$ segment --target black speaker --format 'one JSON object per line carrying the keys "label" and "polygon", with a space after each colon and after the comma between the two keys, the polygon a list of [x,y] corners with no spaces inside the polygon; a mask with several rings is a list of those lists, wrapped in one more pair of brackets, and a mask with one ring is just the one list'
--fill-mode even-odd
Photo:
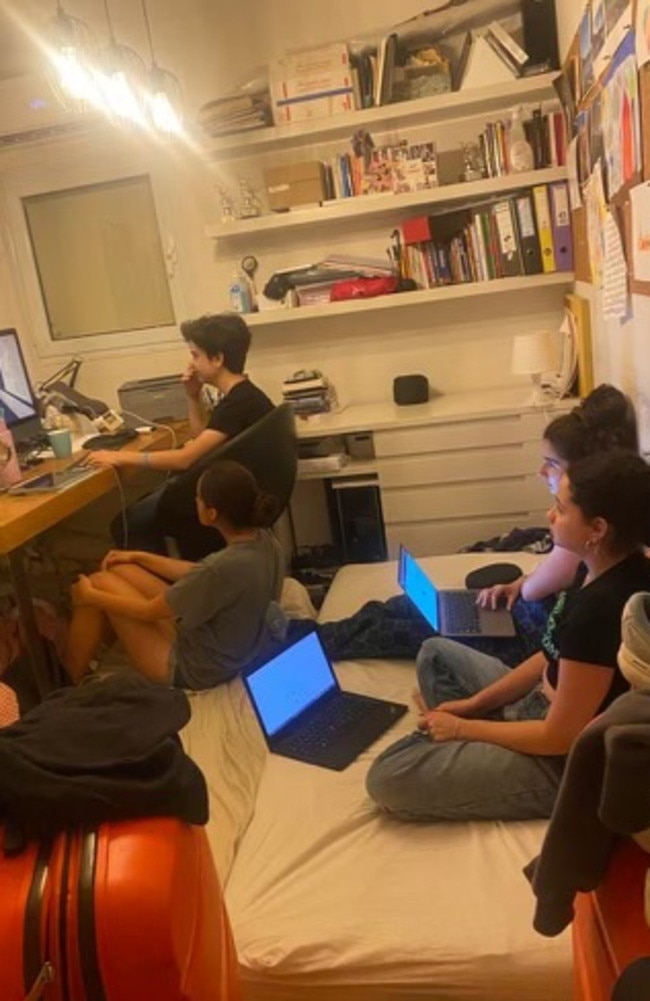
{"label": "black speaker", "polygon": [[413,374],[411,375],[404,375],[395,377],[393,384],[393,398],[395,403],[399,405],[407,405],[427,402],[429,398],[429,384],[426,376],[419,374]]}
{"label": "black speaker", "polygon": [[524,74],[534,71],[541,72],[554,69],[559,69],[560,65],[555,4],[555,0],[522,0],[523,34],[524,48],[530,58],[524,69]]}

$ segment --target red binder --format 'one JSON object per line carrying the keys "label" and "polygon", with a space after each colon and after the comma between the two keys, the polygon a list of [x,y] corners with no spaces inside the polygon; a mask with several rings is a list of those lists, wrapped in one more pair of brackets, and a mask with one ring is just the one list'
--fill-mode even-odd
{"label": "red binder", "polygon": [[570,209],[569,201],[568,186],[565,181],[552,183],[549,187],[551,211],[551,224],[553,239],[553,245],[556,264],[556,270],[561,272],[573,270],[573,252]]}

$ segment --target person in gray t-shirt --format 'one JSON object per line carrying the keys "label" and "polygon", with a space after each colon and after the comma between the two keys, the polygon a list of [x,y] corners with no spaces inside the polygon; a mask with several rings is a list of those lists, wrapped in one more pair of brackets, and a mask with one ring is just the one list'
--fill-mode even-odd
{"label": "person in gray t-shirt", "polygon": [[89,577],[82,576],[73,587],[73,615],[64,660],[75,682],[85,673],[106,632],[107,624],[121,641],[133,666],[148,678],[193,689],[211,688],[233,677],[249,663],[270,653],[283,627],[278,604],[284,575],[283,554],[273,534],[262,526],[270,524],[277,509],[276,499],[259,490],[253,475],[237,462],[217,459],[201,477],[197,491],[197,510],[202,524],[219,529],[227,545],[196,564],[141,551],[112,550],[104,560],[101,570]]}

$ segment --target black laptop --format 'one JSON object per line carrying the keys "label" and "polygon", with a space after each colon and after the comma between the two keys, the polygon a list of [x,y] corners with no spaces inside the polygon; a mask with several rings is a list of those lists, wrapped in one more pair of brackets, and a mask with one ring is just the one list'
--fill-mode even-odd
{"label": "black laptop", "polygon": [[335,770],[343,770],[407,711],[406,705],[342,691],[321,643],[318,632],[312,631],[262,665],[249,669],[242,677],[270,750],[283,756]]}
{"label": "black laptop", "polygon": [[465,589],[439,590],[409,551],[404,546],[400,546],[398,565],[398,583],[412,603],[439,634],[450,638],[479,636],[500,637],[510,637],[516,634],[511,613],[504,609],[491,610],[482,608],[475,603],[479,591]]}

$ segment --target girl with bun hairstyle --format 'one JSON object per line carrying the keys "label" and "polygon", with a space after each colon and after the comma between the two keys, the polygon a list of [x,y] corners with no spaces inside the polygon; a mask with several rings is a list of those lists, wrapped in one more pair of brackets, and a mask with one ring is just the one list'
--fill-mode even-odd
{"label": "girl with bun hairstyle", "polygon": [[[567,413],[554,418],[544,430],[542,445],[542,463],[538,473],[546,481],[552,494],[556,494],[558,483],[569,464],[590,455],[613,449],[621,449],[638,452],[637,423],[633,405],[628,397],[611,385],[601,383],[577,406]],[[530,575],[521,577],[509,584],[497,585],[481,590],[478,601],[484,608],[506,607],[511,610],[518,598],[526,602],[540,601],[561,591],[572,583],[581,560],[575,553],[555,546]]]}
{"label": "girl with bun hairstyle", "polygon": [[100,570],[89,577],[82,575],[72,589],[73,614],[64,662],[76,682],[85,674],[102,641],[112,634],[122,642],[133,668],[151,680],[196,690],[210,688],[230,679],[249,663],[272,652],[284,571],[283,555],[275,536],[265,526],[271,525],[278,510],[275,498],[259,490],[253,475],[237,462],[217,459],[203,474],[197,486],[197,511],[202,524],[220,530],[227,546],[195,563],[146,552],[117,550],[107,553]]}

